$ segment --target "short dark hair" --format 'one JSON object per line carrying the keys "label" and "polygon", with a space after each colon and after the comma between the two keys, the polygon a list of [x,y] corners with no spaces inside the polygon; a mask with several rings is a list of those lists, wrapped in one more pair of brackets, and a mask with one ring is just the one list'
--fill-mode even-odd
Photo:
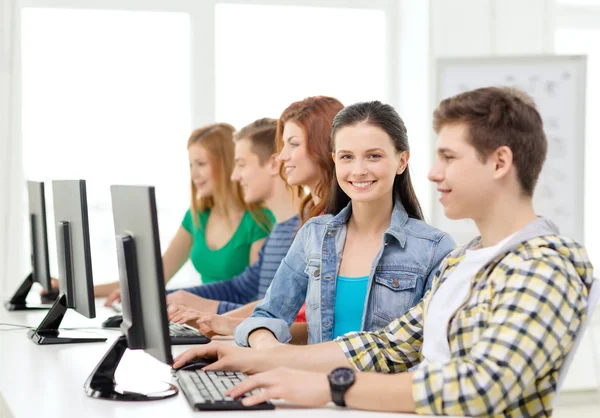
{"label": "short dark hair", "polygon": [[462,93],[442,101],[433,113],[433,128],[437,134],[445,125],[463,123],[468,127],[468,140],[476,149],[481,161],[485,162],[490,154],[501,146],[506,146],[513,152],[513,160],[521,187],[527,196],[532,196],[547,153],[547,140],[544,132],[542,119],[532,98],[521,90],[510,87],[486,87]]}
{"label": "short dark hair", "polygon": [[234,134],[234,141],[238,141],[242,139],[250,140],[252,152],[258,156],[259,162],[262,166],[274,154],[276,153],[276,138],[277,120],[270,118],[263,118],[257,120],[242,128]]}

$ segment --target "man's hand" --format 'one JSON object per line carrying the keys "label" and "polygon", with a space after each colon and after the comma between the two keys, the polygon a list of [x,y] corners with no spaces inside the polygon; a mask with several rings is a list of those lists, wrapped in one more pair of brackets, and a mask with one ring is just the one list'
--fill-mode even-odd
{"label": "man's hand", "polygon": [[203,370],[239,370],[246,373],[251,374],[264,370],[266,366],[264,363],[264,358],[267,353],[265,351],[261,352],[257,350],[235,346],[230,344],[224,344],[221,342],[214,341],[208,344],[197,346],[187,350],[174,358],[173,368],[178,368],[191,361],[197,358],[217,358],[217,361],[205,367]]}
{"label": "man's hand", "polygon": [[196,320],[201,317],[203,313],[191,308],[181,305],[176,304],[172,304],[168,306],[168,317],[169,321],[184,324],[188,323],[198,329],[198,325],[196,324]]}
{"label": "man's hand", "polygon": [[236,318],[210,313],[201,313],[196,322],[200,332],[210,337],[217,335],[229,336],[233,335],[235,327],[237,327],[245,318]]}
{"label": "man's hand", "polygon": [[[59,283],[58,279],[54,278],[51,278],[51,286],[52,290],[58,290],[59,288]],[[45,289],[43,289],[40,291],[40,295],[44,295],[48,293]]]}
{"label": "man's hand", "polygon": [[219,301],[207,299],[193,294],[184,290],[178,290],[167,295],[167,305],[181,305],[201,312],[216,313],[219,306]]}
{"label": "man's hand", "polygon": [[110,307],[115,301],[117,302],[121,302],[121,294],[120,289],[114,289],[108,296],[105,302],[104,306],[106,307]]}
{"label": "man's hand", "polygon": [[321,406],[331,401],[331,396],[329,382],[326,374],[313,372],[309,372],[284,368],[278,368],[267,372],[257,374],[245,380],[241,383],[227,391],[226,395],[236,398],[241,396],[245,393],[257,389],[263,389],[260,393],[248,397],[243,399],[242,403],[247,406],[257,405],[270,399],[283,399],[298,405],[307,406]]}

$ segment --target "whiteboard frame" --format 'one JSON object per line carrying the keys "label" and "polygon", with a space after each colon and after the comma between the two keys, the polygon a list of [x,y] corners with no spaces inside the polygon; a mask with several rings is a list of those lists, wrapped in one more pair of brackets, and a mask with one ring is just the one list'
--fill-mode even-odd
{"label": "whiteboard frame", "polygon": [[[586,103],[587,55],[533,55],[531,56],[505,56],[455,57],[451,58],[441,57],[436,59],[435,73],[433,79],[431,115],[443,98],[441,81],[444,73],[449,69],[458,66],[462,67],[469,66],[473,68],[486,68],[505,65],[549,64],[574,63],[577,71],[575,92],[576,96],[575,119],[576,129],[574,141],[576,148],[573,152],[579,163],[577,172],[573,174],[575,194],[579,198],[576,207],[576,230],[571,233],[567,231],[559,231],[581,243],[584,242],[585,235],[584,224],[584,208],[585,198],[584,194],[585,168],[585,154],[586,132],[585,119]],[[442,205],[438,202],[436,188],[434,183],[431,187],[431,223],[436,226],[444,228],[442,222],[445,217]],[[431,155],[430,166],[434,165],[436,156],[435,151],[437,138],[436,134],[432,130],[431,141]],[[454,236],[455,231],[445,231]],[[459,244],[466,244],[461,239]]]}

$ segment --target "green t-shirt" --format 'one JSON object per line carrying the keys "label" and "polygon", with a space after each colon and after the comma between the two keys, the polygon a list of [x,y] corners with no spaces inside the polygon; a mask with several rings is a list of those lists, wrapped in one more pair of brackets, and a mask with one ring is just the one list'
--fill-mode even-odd
{"label": "green t-shirt", "polygon": [[[200,229],[195,225],[192,219],[191,210],[188,210],[182,222],[182,227],[192,235],[193,242],[190,254],[190,258],[196,270],[200,273],[203,284],[227,280],[239,274],[249,265],[251,244],[268,236],[269,231],[265,231],[253,218],[249,211],[245,212],[237,229],[230,240],[221,249],[213,250],[207,247],[204,232],[210,211],[210,209],[198,214]],[[262,209],[272,226],[276,222],[272,213],[267,209]]]}

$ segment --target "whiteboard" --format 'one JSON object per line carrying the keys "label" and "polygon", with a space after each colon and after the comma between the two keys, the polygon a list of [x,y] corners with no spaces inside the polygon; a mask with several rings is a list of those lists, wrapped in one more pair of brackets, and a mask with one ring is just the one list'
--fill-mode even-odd
{"label": "whiteboard", "polygon": [[[435,104],[448,97],[473,89],[489,86],[513,86],[525,91],[533,98],[542,117],[548,142],[547,157],[534,193],[534,208],[537,214],[549,218],[557,224],[562,234],[583,242],[585,111],[586,56],[536,56],[532,57],[490,57],[438,59],[437,63]],[[432,224],[450,233],[459,245],[465,244],[479,234],[472,220],[453,221],[444,216],[443,208],[433,187],[433,199]],[[433,149],[435,149],[436,136],[433,136]]]}

